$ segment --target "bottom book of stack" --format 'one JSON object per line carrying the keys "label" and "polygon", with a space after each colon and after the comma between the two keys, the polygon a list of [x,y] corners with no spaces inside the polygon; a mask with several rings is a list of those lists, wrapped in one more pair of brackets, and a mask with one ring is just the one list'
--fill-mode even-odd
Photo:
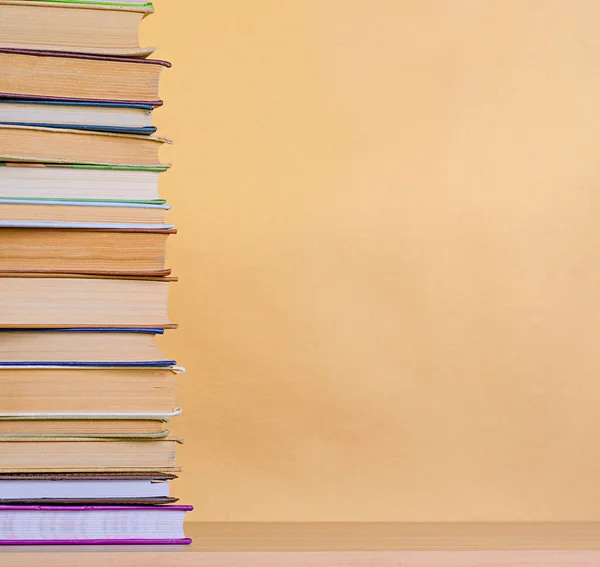
{"label": "bottom book of stack", "polygon": [[95,545],[106,544],[188,544],[192,541],[184,536],[183,526],[185,514],[192,507],[171,505],[164,506],[53,506],[17,505],[1,505],[0,510],[0,545],[58,545],[81,544]]}

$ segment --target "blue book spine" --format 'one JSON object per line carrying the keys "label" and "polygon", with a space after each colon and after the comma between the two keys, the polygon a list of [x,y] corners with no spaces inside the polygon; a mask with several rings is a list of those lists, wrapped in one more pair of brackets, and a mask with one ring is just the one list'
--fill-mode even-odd
{"label": "blue book spine", "polygon": [[64,124],[42,123],[14,122],[0,122],[0,125],[37,127],[63,129],[88,131],[97,132],[103,132],[127,134],[142,135],[153,135],[157,130],[156,126],[136,127],[113,126],[95,125],[80,125]]}

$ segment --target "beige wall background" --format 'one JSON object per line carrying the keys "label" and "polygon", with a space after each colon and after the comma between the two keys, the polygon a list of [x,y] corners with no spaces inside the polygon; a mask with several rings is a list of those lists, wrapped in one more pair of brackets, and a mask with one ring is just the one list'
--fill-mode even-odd
{"label": "beige wall background", "polygon": [[161,184],[181,233],[171,241],[170,263],[181,280],[172,290],[172,313],[181,330],[168,334],[161,346],[188,368],[179,395],[186,414],[172,428],[187,439],[180,455],[185,471],[175,490],[196,508],[192,520],[259,521],[600,520],[600,348],[600,109],[600,2],[593,0],[436,0],[222,0],[212,2],[154,0],[157,13],[143,24],[143,43],[158,45],[156,56],[174,61],[161,86],[167,105],[155,114],[161,131],[177,141],[165,154],[176,163]]}

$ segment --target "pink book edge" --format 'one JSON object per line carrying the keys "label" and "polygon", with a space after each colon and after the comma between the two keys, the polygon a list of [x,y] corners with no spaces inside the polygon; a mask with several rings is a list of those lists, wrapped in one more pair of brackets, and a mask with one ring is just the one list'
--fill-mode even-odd
{"label": "pink book edge", "polygon": [[0,546],[20,546],[43,545],[49,545],[53,546],[60,545],[188,545],[192,543],[192,538],[182,538],[180,539],[93,539],[71,540],[0,540]]}
{"label": "pink book edge", "polygon": [[62,506],[40,505],[0,505],[0,512],[5,511],[30,511],[34,510],[43,511],[67,511],[71,512],[82,511],[113,510],[138,510],[162,512],[169,511],[189,511],[193,510],[193,506],[189,505],[169,505],[153,507],[154,506],[117,506],[101,505],[97,506],[93,505],[85,506]]}

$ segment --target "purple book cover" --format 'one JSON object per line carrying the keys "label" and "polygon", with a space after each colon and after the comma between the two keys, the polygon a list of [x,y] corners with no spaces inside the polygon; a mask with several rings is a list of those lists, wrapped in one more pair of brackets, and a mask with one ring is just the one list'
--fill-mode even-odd
{"label": "purple book cover", "polygon": [[[58,540],[36,539],[14,539],[0,540],[0,546],[56,545],[188,545],[192,543],[191,538],[159,539],[129,538],[131,539],[66,539]],[[5,511],[66,511],[75,513],[80,512],[98,511],[139,510],[156,513],[171,511],[183,511],[187,512],[193,510],[193,506],[180,506],[176,505],[166,506],[69,506],[20,505],[0,505],[0,514]]]}

